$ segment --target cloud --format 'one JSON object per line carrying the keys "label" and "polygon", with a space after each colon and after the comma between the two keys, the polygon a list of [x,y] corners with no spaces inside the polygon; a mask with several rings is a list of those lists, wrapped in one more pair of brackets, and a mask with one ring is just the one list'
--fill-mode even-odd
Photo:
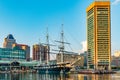
{"label": "cloud", "polygon": [[112,2],[112,5],[118,5],[116,4],[120,3],[120,0],[114,0],[114,2]]}
{"label": "cloud", "polygon": [[81,52],[87,51],[87,41],[86,40],[81,42],[82,47]]}

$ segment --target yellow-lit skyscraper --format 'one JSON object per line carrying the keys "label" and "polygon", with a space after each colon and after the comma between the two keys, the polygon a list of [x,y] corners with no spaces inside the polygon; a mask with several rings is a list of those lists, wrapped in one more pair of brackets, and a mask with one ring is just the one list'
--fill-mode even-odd
{"label": "yellow-lit skyscraper", "polygon": [[111,70],[111,28],[110,11],[110,1],[108,0],[96,0],[86,9],[87,15],[87,42],[88,58],[88,68],[91,69],[102,69]]}

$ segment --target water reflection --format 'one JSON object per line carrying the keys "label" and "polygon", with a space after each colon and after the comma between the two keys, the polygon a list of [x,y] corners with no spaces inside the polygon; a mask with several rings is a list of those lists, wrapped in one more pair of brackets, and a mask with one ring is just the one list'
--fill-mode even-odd
{"label": "water reflection", "polygon": [[80,74],[82,75],[78,75],[78,80],[112,80],[111,74],[102,74],[100,75],[96,74],[92,74],[86,75]]}
{"label": "water reflection", "polygon": [[107,74],[99,75],[95,74],[97,75],[93,74],[88,74],[90,75],[82,74],[44,74],[30,73],[10,73],[12,74],[8,73],[0,73],[0,80],[120,80],[120,74]]}

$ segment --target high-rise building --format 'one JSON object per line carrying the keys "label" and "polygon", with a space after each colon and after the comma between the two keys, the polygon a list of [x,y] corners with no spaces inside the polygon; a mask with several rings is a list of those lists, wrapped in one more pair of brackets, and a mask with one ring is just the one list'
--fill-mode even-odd
{"label": "high-rise building", "polygon": [[120,65],[120,56],[112,56],[111,59],[111,65],[112,69],[119,69]]}
{"label": "high-rise building", "polygon": [[84,67],[87,68],[87,51],[84,51],[84,52],[80,54],[80,56],[84,57]]}
{"label": "high-rise building", "polygon": [[10,34],[4,39],[3,47],[5,48],[9,48],[12,49],[12,44],[16,43],[16,41],[13,36],[14,35]]}
{"label": "high-rise building", "polygon": [[23,44],[18,44],[16,43],[12,45],[13,49],[15,47],[19,47],[17,48],[25,50],[26,54],[26,60],[29,61],[30,59],[30,46]]}
{"label": "high-rise building", "polygon": [[[34,45],[33,46],[33,60],[46,61],[47,61],[47,56],[48,52],[47,54],[48,47],[41,44],[40,45],[38,44]],[[49,54],[48,56],[48,60],[50,58]]]}
{"label": "high-rise building", "polygon": [[110,10],[110,1],[108,0],[96,0],[86,9],[87,15],[87,42],[88,58],[88,65],[87,63],[89,70],[90,68],[93,69],[105,69],[110,70],[111,68],[111,27]]}

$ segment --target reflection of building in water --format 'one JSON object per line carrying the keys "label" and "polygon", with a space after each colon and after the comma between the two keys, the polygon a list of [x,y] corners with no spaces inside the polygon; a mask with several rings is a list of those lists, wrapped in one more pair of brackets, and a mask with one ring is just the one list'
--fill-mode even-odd
{"label": "reflection of building in water", "polygon": [[97,75],[99,74],[85,74],[87,75],[83,74],[78,74],[78,80],[111,80],[112,79],[111,74]]}
{"label": "reflection of building in water", "polygon": [[111,75],[109,74],[100,75],[96,74],[92,74],[92,76],[91,80],[105,80],[103,79],[107,80],[111,80]]}
{"label": "reflection of building in water", "polygon": [[100,75],[94,74],[41,74],[33,73],[35,74],[31,73],[15,73],[9,74],[3,73],[1,74],[0,72],[0,80],[114,80],[112,79],[117,80],[119,80],[118,76],[117,78],[115,77],[120,75],[118,74],[113,75],[109,74]]}
{"label": "reflection of building in water", "polygon": [[14,74],[11,74],[11,76],[10,80],[20,80],[20,74],[16,73],[12,73]]}
{"label": "reflection of building in water", "polygon": [[51,80],[49,79],[54,80],[59,80],[60,76],[60,73],[59,75],[57,74],[36,74],[39,75],[39,78],[33,80]]}
{"label": "reflection of building in water", "polygon": [[81,74],[78,74],[78,80],[86,80],[83,78],[87,77]]}
{"label": "reflection of building in water", "polygon": [[4,73],[0,73],[0,80],[10,80],[10,76],[9,75]]}

